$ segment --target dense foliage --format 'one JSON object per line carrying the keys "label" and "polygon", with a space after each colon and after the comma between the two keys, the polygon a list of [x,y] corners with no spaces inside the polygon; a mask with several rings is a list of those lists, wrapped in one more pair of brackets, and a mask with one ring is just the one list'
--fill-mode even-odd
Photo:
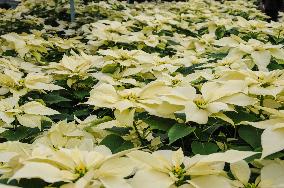
{"label": "dense foliage", "polygon": [[166,3],[145,3],[130,5],[125,2],[113,1],[76,1],[76,21],[70,24],[68,0],[24,0],[15,10],[0,10],[0,170],[2,187],[14,187],[113,188],[276,188],[284,188],[284,111],[283,107],[284,99],[284,22],[266,22],[266,16],[257,9],[253,1],[239,0],[222,2],[210,0],[190,0],[186,2]]}

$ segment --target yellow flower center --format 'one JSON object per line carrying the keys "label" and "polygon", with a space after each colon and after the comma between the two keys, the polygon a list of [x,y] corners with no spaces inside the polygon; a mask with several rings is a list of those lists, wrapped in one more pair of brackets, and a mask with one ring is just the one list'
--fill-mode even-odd
{"label": "yellow flower center", "polygon": [[119,33],[116,29],[112,28],[107,28],[106,31],[110,33]]}
{"label": "yellow flower center", "polygon": [[178,180],[175,181],[175,185],[178,186],[179,186],[185,183],[185,182],[188,178],[188,176],[186,176],[186,171],[180,166],[175,166],[174,168],[173,166],[171,173],[172,171],[173,176]]}
{"label": "yellow flower center", "polygon": [[81,177],[85,175],[87,171],[87,168],[82,164],[78,165],[75,169],[75,173],[79,175],[79,177]]}
{"label": "yellow flower center", "polygon": [[195,98],[193,102],[197,105],[197,107],[201,109],[205,109],[207,106],[207,102],[202,98],[204,97],[198,97],[196,98]]}
{"label": "yellow flower center", "polygon": [[22,80],[19,80],[19,84],[22,85],[24,84],[24,79],[20,79]]}
{"label": "yellow flower center", "polygon": [[133,102],[138,100],[139,97],[134,93],[130,93],[124,96],[122,96],[123,98],[129,100]]}
{"label": "yellow flower center", "polygon": [[262,51],[266,49],[262,47],[263,46],[258,45],[254,47],[254,50],[257,51]]}
{"label": "yellow flower center", "polygon": [[258,82],[262,83],[261,86],[262,87],[266,88],[267,87],[271,85],[271,82],[268,80],[267,79],[265,80],[263,76],[259,76],[257,79]]}
{"label": "yellow flower center", "polygon": [[175,79],[173,80],[172,81],[172,85],[178,85],[181,81],[182,80]]}
{"label": "yellow flower center", "polygon": [[257,79],[260,83],[261,82],[264,80],[264,76],[258,76]]}
{"label": "yellow flower center", "polygon": [[221,60],[223,61],[219,61],[218,64],[222,66],[229,65],[231,65],[233,62],[229,60]]}
{"label": "yellow flower center", "polygon": [[179,176],[184,174],[184,170],[179,166],[175,166],[172,171],[174,175],[175,175]]}
{"label": "yellow flower center", "polygon": [[120,60],[125,61],[126,60],[133,59],[129,54],[125,53],[122,52],[120,55],[119,61]]}
{"label": "yellow flower center", "polygon": [[269,82],[261,84],[261,87],[265,88],[270,86],[271,84]]}
{"label": "yellow flower center", "polygon": [[22,89],[24,85],[25,82],[24,79],[20,79],[22,80],[19,80],[18,85],[14,85],[14,87],[18,90]]}
{"label": "yellow flower center", "polygon": [[257,185],[253,183],[248,183],[247,186],[246,184],[244,188],[257,188]]}

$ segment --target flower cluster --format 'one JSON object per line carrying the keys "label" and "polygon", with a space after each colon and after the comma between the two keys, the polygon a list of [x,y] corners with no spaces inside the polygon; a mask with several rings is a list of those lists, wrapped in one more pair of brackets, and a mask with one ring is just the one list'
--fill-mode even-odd
{"label": "flower cluster", "polygon": [[0,187],[125,188],[221,188],[284,188],[284,113],[283,109],[284,97],[284,24],[280,22],[266,22],[267,17],[258,9],[254,0],[246,1],[242,0],[228,1],[190,0],[186,2],[162,3],[150,2],[134,4],[113,0],[104,1],[88,0],[76,0],[76,19],[74,23],[69,22],[69,5],[67,0],[23,0],[15,10],[0,10]]}

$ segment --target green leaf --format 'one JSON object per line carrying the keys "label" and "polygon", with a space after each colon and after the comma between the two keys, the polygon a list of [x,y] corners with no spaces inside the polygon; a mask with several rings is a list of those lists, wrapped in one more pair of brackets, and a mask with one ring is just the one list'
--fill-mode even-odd
{"label": "green leaf", "polygon": [[284,157],[284,152],[282,151],[275,153],[270,155],[264,158],[268,160],[273,160],[277,158],[281,158]]}
{"label": "green leaf", "polygon": [[113,153],[116,153],[125,150],[130,149],[134,147],[133,143],[129,141],[125,141],[122,137],[119,136],[114,134],[111,134],[107,136],[100,142],[100,145],[104,145],[110,149]]}
{"label": "green leaf", "polygon": [[219,148],[218,147],[215,143],[207,142],[202,143],[202,142],[193,141],[191,144],[191,148],[193,153],[196,154],[206,155],[217,152]]}
{"label": "green leaf", "polygon": [[101,71],[103,73],[114,73],[119,66],[117,65],[119,64],[109,64],[105,66],[104,66]]}
{"label": "green leaf", "polygon": [[182,67],[178,68],[176,72],[178,72],[184,75],[187,75],[195,72],[195,70],[205,69],[200,66],[205,65],[202,63],[199,64],[195,64],[191,66],[187,67]]}
{"label": "green leaf", "polygon": [[49,117],[54,121],[62,120],[66,120],[64,119],[68,120],[73,121],[74,119],[73,115],[71,115],[67,113],[59,113],[61,114],[56,114]]}
{"label": "green leaf", "polygon": [[90,111],[88,108],[83,109],[77,110],[73,112],[73,115],[77,116],[75,117],[87,116],[92,113]]}
{"label": "green leaf", "polygon": [[218,27],[215,32],[215,34],[217,38],[218,39],[219,39],[223,38],[226,32],[226,28],[223,26],[219,27]]}
{"label": "green leaf", "polygon": [[267,67],[269,71],[278,70],[282,70],[283,68],[283,62],[280,61],[282,60],[277,60],[275,59],[271,62],[270,63]]}
{"label": "green leaf", "polygon": [[89,95],[89,91],[85,90],[77,90],[73,92],[73,93],[75,97],[76,98],[80,100],[82,100],[87,96]]}
{"label": "green leaf", "polygon": [[88,79],[80,80],[79,84],[78,85],[80,89],[80,87],[87,88],[91,88],[94,84],[95,86],[96,80],[97,79],[90,77],[86,78]]}
{"label": "green leaf", "polygon": [[52,122],[50,121],[42,120],[41,123],[41,130],[43,130],[50,129],[52,126]]}
{"label": "green leaf", "polygon": [[232,149],[242,151],[251,151],[252,150],[250,146],[246,145],[247,146],[241,146],[233,145],[229,148]]}
{"label": "green leaf", "polygon": [[207,142],[210,140],[207,140],[211,137],[211,133],[204,130],[207,130],[208,128],[207,126],[203,127],[197,126],[194,132],[194,136],[200,141]]}
{"label": "green leaf", "polygon": [[4,56],[8,56],[17,57],[17,52],[14,50],[7,50],[4,52],[2,52],[3,57]]}
{"label": "green leaf", "polygon": [[168,131],[176,122],[175,120],[164,118],[153,116],[151,116],[145,119],[142,120],[149,125],[151,129],[154,129],[164,131]]}
{"label": "green leaf", "polygon": [[36,179],[32,178],[34,179],[22,179],[18,181],[17,180],[13,180],[9,181],[9,179],[1,179],[0,181],[1,185],[4,184],[4,185],[13,186],[17,186],[32,188],[45,188],[43,187],[48,186],[48,183],[47,183],[42,180]]}
{"label": "green leaf", "polygon": [[255,161],[256,159],[260,159],[261,157],[261,153],[262,152],[258,153],[249,157],[244,160],[248,163]]}
{"label": "green leaf", "polygon": [[131,129],[132,128],[120,127],[114,127],[110,128],[108,128],[104,129],[114,134],[122,136],[128,134]]}
{"label": "green leaf", "polygon": [[164,50],[166,48],[166,44],[164,43],[160,43],[155,47],[157,47]]}
{"label": "green leaf", "polygon": [[237,124],[241,122],[241,121],[245,121],[254,122],[258,120],[258,118],[255,114],[249,113],[243,110],[235,109],[238,111],[234,112],[225,112],[225,116],[226,115],[233,120],[235,124]]}
{"label": "green leaf", "polygon": [[220,52],[221,53],[214,53],[208,54],[208,58],[212,58],[216,60],[220,60],[227,56],[228,53],[224,53]]}
{"label": "green leaf", "polygon": [[9,141],[17,141],[30,138],[30,137],[35,136],[41,131],[37,128],[30,128],[22,126],[20,126],[15,129],[17,130],[10,129],[5,131],[0,134],[0,137],[3,138],[7,139]]}
{"label": "green leaf", "polygon": [[195,127],[191,127],[187,125],[183,124],[178,124],[178,123],[174,125],[169,129],[168,133],[169,141],[170,141],[169,144],[171,144],[177,140],[186,136],[193,132],[195,129]]}
{"label": "green leaf", "polygon": [[261,146],[261,136],[262,132],[261,130],[251,126],[241,126],[238,131],[239,135],[241,138],[255,149]]}
{"label": "green leaf", "polygon": [[91,122],[90,128],[91,127],[92,127],[105,122],[113,120],[110,116],[104,116],[103,118],[97,119]]}
{"label": "green leaf", "polygon": [[72,100],[66,98],[59,95],[51,94],[44,96],[43,99],[45,102],[45,103],[49,104],[53,104],[61,102],[68,102]]}

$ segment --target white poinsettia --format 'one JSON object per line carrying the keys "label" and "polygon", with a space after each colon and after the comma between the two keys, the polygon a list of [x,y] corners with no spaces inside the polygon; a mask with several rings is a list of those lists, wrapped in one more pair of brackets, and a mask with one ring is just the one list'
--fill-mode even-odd
{"label": "white poinsettia", "polygon": [[11,33],[9,34],[3,35],[0,37],[6,40],[6,41],[10,43],[10,48],[15,49],[20,55],[21,56],[23,57],[29,50],[28,50],[26,42],[22,39],[16,34]]}
{"label": "white poinsettia", "polygon": [[[13,49],[18,53],[20,57],[24,57],[26,54],[30,53],[36,57],[41,56],[39,52],[46,52],[48,47],[50,46],[49,42],[44,40],[44,39],[39,36],[37,36],[33,34],[22,34],[20,35],[16,33],[7,33],[9,34],[1,35],[1,37],[7,42],[8,46],[7,44],[8,49]],[[2,47],[3,48],[5,45]]]}
{"label": "white poinsettia", "polygon": [[262,153],[262,158],[263,158],[271,154],[275,153],[284,149],[284,144],[283,140],[284,136],[284,123],[278,123],[280,124],[276,124],[264,130],[261,136],[261,141],[263,150]]}
{"label": "white poinsettia", "polygon": [[181,45],[185,48],[182,50],[193,50],[197,53],[196,54],[200,55],[206,52],[206,51],[210,51],[211,45],[215,40],[215,34],[205,34],[198,38],[192,37],[187,37],[186,40],[180,41]]}
{"label": "white poinsettia", "polygon": [[249,93],[257,95],[271,95],[275,97],[277,95],[283,91],[284,87],[284,72],[280,70],[276,70],[274,71],[269,72],[253,71],[248,71],[247,73],[247,77],[246,79],[249,85]]}
{"label": "white poinsettia", "polygon": [[151,47],[155,47],[159,44],[160,40],[159,36],[155,35],[145,35],[144,33],[140,32],[131,32],[131,33],[127,35],[127,40],[129,40],[131,42],[141,42],[146,43],[144,44]]}
{"label": "white poinsettia", "polygon": [[133,75],[139,73],[151,73],[155,75],[159,75],[164,73],[162,72],[165,72],[165,74],[169,74],[175,72],[179,67],[191,65],[188,61],[188,58],[184,57],[183,58],[179,57],[168,57],[170,56],[160,57],[158,54],[152,53],[153,54],[140,52],[134,55],[134,57],[136,61],[136,65],[132,63],[132,66],[135,65],[135,68],[129,68],[124,71],[128,73],[128,75]]}
{"label": "white poinsettia", "polygon": [[284,176],[284,165],[283,161],[276,160],[272,162],[264,165],[264,166],[261,170],[260,181],[258,185],[259,188],[269,188],[271,187],[280,188],[284,186],[284,182],[282,177]]}
{"label": "white poinsettia", "polygon": [[172,73],[176,71],[177,69],[183,65],[182,59],[174,59],[167,56],[161,58],[157,56],[153,58],[153,71],[161,72],[165,70],[166,70],[166,72]]}
{"label": "white poinsettia", "polygon": [[[195,75],[185,76],[184,76],[181,74],[177,74],[174,76],[172,76],[166,73],[161,73],[163,74],[157,74],[156,76],[158,81],[164,82],[167,86],[170,86],[174,88],[174,89],[183,88],[191,88],[192,92],[196,92],[195,91],[195,90],[191,85],[193,81],[194,83],[195,77],[194,79]],[[199,79],[199,75],[196,75],[197,78],[195,79]],[[190,91],[188,95],[189,97],[187,98],[190,98],[190,94],[191,92]],[[185,91],[184,95],[186,96],[187,94]]]}
{"label": "white poinsettia", "polygon": [[88,55],[82,52],[79,56],[73,52],[72,51],[73,56],[68,56],[64,55],[62,59],[59,63],[51,63],[46,67],[49,71],[48,72],[57,76],[61,79],[67,78],[67,83],[69,87],[71,87],[73,83],[77,82],[79,80],[83,80],[87,79],[90,75],[89,71],[90,72],[96,68],[101,66],[100,63],[102,61],[101,57]]}
{"label": "white poinsettia", "polygon": [[[52,36],[52,38],[49,38],[48,41],[52,43],[55,46],[62,50],[73,49],[75,48],[80,49],[85,46],[79,41],[80,37],[77,37],[65,39],[58,37]],[[59,28],[57,27],[56,27],[57,29]]]}
{"label": "white poinsettia", "polygon": [[242,124],[248,124],[257,128],[262,129],[266,129],[272,127],[277,124],[279,123],[283,123],[284,121],[284,112],[283,110],[279,110],[265,107],[257,106],[255,106],[256,109],[261,110],[262,110],[270,115],[269,119],[263,120],[264,121],[250,122],[246,121],[239,123]]}
{"label": "white poinsettia", "polygon": [[260,171],[260,175],[259,176],[254,183],[249,183],[249,181],[251,174],[251,170],[249,166],[245,161],[241,161],[234,163],[230,164],[230,169],[233,175],[236,179],[232,184],[234,188],[245,188],[249,187],[254,188],[279,188],[283,187],[284,183],[283,179],[284,173],[284,165],[283,161],[275,160],[270,162],[269,162],[262,167]]}
{"label": "white poinsettia", "polygon": [[[112,74],[105,73],[99,72],[97,72],[92,74],[92,78],[93,77],[100,81],[99,82],[98,84],[105,83],[110,84],[114,86],[118,85],[120,86],[124,84],[130,84],[135,86],[139,86],[143,84],[136,81],[136,80],[130,77],[129,78],[124,76],[123,73],[118,73],[116,72]],[[134,73],[135,75],[135,72]]]}
{"label": "white poinsettia", "polygon": [[269,43],[264,43],[258,40],[253,39],[249,39],[248,42],[246,42],[240,38],[234,35],[230,37],[225,37],[215,42],[216,45],[230,48],[230,52],[229,52],[228,56],[233,56],[237,55],[242,56],[246,54],[249,54],[260,71],[268,71],[267,67],[269,64],[272,56],[273,57],[282,60],[284,60],[284,50],[282,45],[273,45]]}
{"label": "white poinsettia", "polygon": [[176,105],[172,105],[159,99],[158,95],[169,92],[170,88],[166,86],[163,82],[154,82],[147,85],[142,88],[135,88],[120,90],[116,90],[112,85],[108,84],[102,84],[95,87],[90,93],[90,97],[86,104],[93,105],[100,107],[104,107],[117,109],[121,112],[130,108],[141,108],[147,111],[152,114],[160,116],[172,115],[172,113],[182,108]]}
{"label": "white poinsettia", "polygon": [[254,185],[249,183],[249,180],[251,176],[251,170],[248,164],[248,163],[243,160],[242,160],[235,163],[231,163],[230,165],[230,169],[233,175],[236,180],[232,181],[233,187],[240,187],[245,188],[247,186],[252,185]]}
{"label": "white poinsettia", "polygon": [[51,83],[54,81],[51,76],[43,74],[44,73],[28,73],[24,78],[24,74],[21,72],[14,71],[9,69],[5,69],[2,74],[1,72],[0,75],[0,86],[1,86],[8,89],[12,91],[15,90],[22,90],[26,89],[31,90],[44,90],[48,91],[64,89],[64,88]]}
{"label": "white poinsettia", "polygon": [[220,69],[225,71],[228,69],[224,69],[224,67],[235,70],[246,70],[253,67],[254,65],[252,61],[250,59],[246,58],[242,58],[241,56],[237,55],[236,56],[232,56],[228,57],[228,56],[222,59],[217,61],[217,63],[211,64],[205,64],[204,67],[217,67],[214,69],[218,70]]}
{"label": "white poinsettia", "polygon": [[40,136],[35,140],[34,144],[41,144],[49,146],[53,148],[75,148],[77,147],[81,149],[82,148],[86,149],[90,147],[93,147],[95,141],[93,136],[89,133],[83,130],[83,128],[78,125],[74,122],[67,123],[66,119],[65,121],[61,121],[55,124],[47,131]]}
{"label": "white poinsettia", "polygon": [[24,104],[20,106],[18,105],[19,97],[11,97],[0,100],[0,119],[8,125],[12,123],[17,119],[20,124],[27,127],[38,127],[41,125],[41,121],[45,115],[52,115],[59,114],[59,112],[50,108],[47,107],[38,102],[34,101],[29,102]]}
{"label": "white poinsettia", "polygon": [[256,106],[257,109],[262,110],[269,113],[271,118],[263,121],[255,122],[241,122],[244,124],[248,124],[260,129],[264,129],[264,130],[261,136],[261,142],[263,150],[262,153],[262,158],[263,158],[284,149],[284,144],[283,140],[284,136],[284,114],[282,110],[278,110],[265,107]]}
{"label": "white poinsettia", "polygon": [[[189,85],[177,83],[177,87],[171,88],[167,93],[159,95],[161,99],[175,105],[183,105],[184,109],[180,112],[184,112],[186,116],[186,121],[191,121],[203,124],[207,123],[209,115],[210,116],[218,117],[227,121],[232,122],[232,121],[225,117],[225,115],[218,113],[224,111],[233,111],[232,105],[243,106],[253,105],[258,101],[250,97],[243,93],[247,90],[245,82],[241,81],[230,81],[228,82],[208,82],[202,85],[201,90],[201,94],[196,94],[196,89]],[[212,90],[216,90],[216,92],[211,92]]]}
{"label": "white poinsettia", "polygon": [[[58,182],[71,182],[62,187],[73,187],[75,188],[99,185],[107,188],[124,187],[130,187],[124,178],[132,173],[133,169],[133,163],[124,157],[119,157],[125,153],[118,154],[112,154],[108,148],[104,146],[98,146],[89,151],[74,149],[67,149],[51,150],[43,146],[39,146],[33,150],[32,155],[29,159],[25,160],[23,167],[17,170],[10,179],[35,178],[39,178],[49,183]],[[38,173],[39,169],[42,173]]]}
{"label": "white poinsettia", "polygon": [[224,175],[223,170],[225,162],[233,163],[255,154],[254,152],[246,152],[231,150],[224,153],[217,153],[209,155],[196,155],[191,158],[184,156],[183,151],[180,149],[176,151],[164,150],[156,151],[151,154],[147,152],[139,151],[134,151],[127,154],[128,157],[143,164],[144,166],[140,167],[141,169],[137,171],[135,175],[131,181],[131,185],[136,188],[148,187],[167,188],[172,188],[180,186],[182,187],[199,188],[205,188],[209,185],[213,188],[219,188],[217,186],[230,187],[230,180]]}
{"label": "white poinsettia", "polygon": [[138,64],[138,62],[135,57],[141,54],[141,51],[137,50],[133,50],[115,49],[110,49],[106,50],[99,50],[98,53],[104,56],[104,65],[115,64],[117,63],[123,66],[128,67],[133,66]]}
{"label": "white poinsettia", "polygon": [[27,62],[23,60],[22,59],[17,57],[12,57],[8,56],[6,57],[0,58],[0,62],[1,72],[7,69],[9,69],[18,72],[22,71],[28,73],[37,73],[42,72],[42,67],[36,65],[30,62]]}
{"label": "white poinsettia", "polygon": [[110,41],[120,41],[119,38],[120,35],[129,33],[125,25],[120,22],[117,21],[101,20],[100,21],[93,23],[89,25],[84,26],[85,33],[87,33],[87,38],[91,40],[90,44],[93,45],[92,40],[95,41],[94,39],[98,39],[98,41],[105,41],[103,40]]}
{"label": "white poinsettia", "polygon": [[202,85],[200,90],[201,94],[192,93],[194,94],[191,97],[187,96],[191,99],[187,101],[186,100],[184,112],[186,115],[186,121],[193,121],[198,123],[203,124],[207,123],[208,117],[214,114],[224,111],[231,111],[233,110],[230,105],[245,106],[253,105],[257,102],[255,99],[250,97],[245,94],[247,86],[244,82],[234,81],[229,81],[220,83],[216,82],[208,82]]}
{"label": "white poinsettia", "polygon": [[220,80],[224,80],[222,81],[231,80],[243,80],[247,83],[248,87],[248,91],[250,94],[259,95],[264,95],[262,96],[270,95],[275,97],[283,91],[283,81],[284,75],[282,70],[276,70],[268,72],[261,71],[241,70],[225,70],[220,72],[217,74],[221,76],[217,79]]}
{"label": "white poinsettia", "polygon": [[64,89],[63,87],[56,85],[52,84],[53,80],[51,76],[42,74],[40,73],[29,73],[25,78],[24,83],[25,87],[26,87],[31,90],[45,90],[49,91],[56,90]]}
{"label": "white poinsettia", "polygon": [[9,141],[11,142],[5,142],[0,144],[0,168],[1,178],[5,179],[11,177],[11,176],[15,171],[21,167],[22,167],[21,161],[24,160],[30,156],[32,149],[32,145],[26,143],[22,143],[17,141],[12,141],[14,142]]}
{"label": "white poinsettia", "polygon": [[239,26],[240,30],[245,31],[250,31],[263,33],[272,34],[271,29],[269,27],[269,23],[266,22],[261,20],[247,20],[244,18],[240,16],[237,17],[238,21],[235,23]]}

